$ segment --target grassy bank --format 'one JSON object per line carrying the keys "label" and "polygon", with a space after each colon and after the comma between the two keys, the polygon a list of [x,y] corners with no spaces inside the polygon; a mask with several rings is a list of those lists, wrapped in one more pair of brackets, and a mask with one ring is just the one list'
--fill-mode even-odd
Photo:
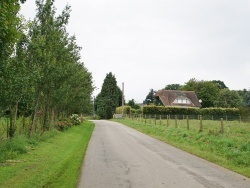
{"label": "grassy bank", "polygon": [[16,157],[1,163],[0,164],[0,187],[5,188],[9,187],[13,188],[18,187],[18,188],[39,187],[59,187],[72,188],[77,186],[80,169],[86,149],[94,127],[93,123],[85,121],[84,123],[78,126],[74,126],[66,131],[64,132],[58,132],[41,142],[37,143],[32,147],[29,143],[26,148],[29,151],[25,154],[17,154]]}
{"label": "grassy bank", "polygon": [[156,122],[156,123],[152,120],[147,120],[145,124],[145,120],[119,119],[113,120],[122,123],[139,131],[165,142],[177,147],[188,152],[196,155],[234,171],[244,175],[250,178],[250,125],[245,123],[241,123],[233,121],[224,122],[225,131],[223,135],[220,132],[220,121],[203,121],[203,132],[199,132],[200,126],[198,120],[189,120],[189,130],[187,130],[186,121],[184,120],[178,120],[178,124],[176,127],[174,119],[171,121],[167,127],[162,120],[162,122]]}

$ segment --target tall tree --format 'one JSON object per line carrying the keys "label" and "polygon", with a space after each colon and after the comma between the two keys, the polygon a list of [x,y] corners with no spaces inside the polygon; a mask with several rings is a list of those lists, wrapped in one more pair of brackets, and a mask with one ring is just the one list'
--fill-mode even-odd
{"label": "tall tree", "polygon": [[86,109],[90,109],[90,95],[93,90],[92,83],[92,77],[80,60],[80,52],[81,48],[76,44],[74,36],[70,37],[66,30],[66,26],[70,16],[70,6],[66,6],[60,15],[56,17],[56,13],[53,0],[36,0],[37,12],[35,19],[30,25],[30,30],[29,34],[30,42],[28,49],[30,55],[29,56],[28,61],[31,63],[30,67],[34,73],[33,77],[35,93],[32,107],[32,122],[30,127],[31,133],[35,125],[37,113],[42,111],[42,127],[44,131],[50,128],[50,122],[56,114],[57,118],[61,114],[68,115],[71,113],[82,113]]}
{"label": "tall tree", "polygon": [[119,95],[120,95],[115,76],[114,76],[111,72],[107,74],[104,80],[100,94],[98,94],[96,98],[97,114],[102,118],[111,119],[109,118],[113,118],[109,116],[110,109],[112,113],[114,113],[117,106],[118,108],[119,104]]}
{"label": "tall tree", "polygon": [[60,116],[74,113],[90,112],[90,96],[93,90],[92,83],[92,76],[81,61],[80,52],[81,48],[76,43],[76,38],[68,34],[66,30],[71,10],[67,5],[58,17],[55,13],[54,0],[36,0],[37,12],[35,19],[28,24],[20,17],[18,17],[17,13],[20,7],[18,0],[8,0],[0,4],[0,102],[0,110],[4,111],[7,109],[10,115],[10,124],[8,131],[10,137],[14,137],[17,113],[25,114],[31,113],[30,133],[36,130],[36,124],[38,116],[42,125],[42,131],[48,130],[54,122]]}
{"label": "tall tree", "polygon": [[22,19],[18,14],[20,7],[20,3],[25,1],[12,0],[8,0],[0,3],[0,64],[0,99],[1,103],[0,110],[4,111],[8,109],[10,117],[10,126],[8,127],[8,131],[10,138],[14,137],[18,107],[20,102],[23,97],[23,92],[25,83],[25,79],[23,78],[23,74],[25,74],[26,68],[23,59],[25,56],[21,55],[23,50],[24,43],[25,37],[23,33],[22,23]]}

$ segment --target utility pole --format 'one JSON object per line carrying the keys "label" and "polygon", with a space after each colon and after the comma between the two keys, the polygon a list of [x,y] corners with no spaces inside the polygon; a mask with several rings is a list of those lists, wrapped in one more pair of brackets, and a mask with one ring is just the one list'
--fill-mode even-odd
{"label": "utility pole", "polygon": [[122,118],[124,115],[124,81],[122,84]]}
{"label": "utility pole", "polygon": [[95,96],[93,96],[93,117],[95,117]]}

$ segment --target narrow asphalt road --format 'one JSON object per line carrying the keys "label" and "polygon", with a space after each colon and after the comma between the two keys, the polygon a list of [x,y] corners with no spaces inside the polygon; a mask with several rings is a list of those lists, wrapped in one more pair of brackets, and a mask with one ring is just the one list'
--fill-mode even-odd
{"label": "narrow asphalt road", "polygon": [[117,188],[121,187],[132,188],[205,188],[250,188],[250,179],[228,170],[202,159],[171,146],[118,123],[102,120],[94,121],[96,125],[88,147],[84,162],[78,187],[81,188]]}

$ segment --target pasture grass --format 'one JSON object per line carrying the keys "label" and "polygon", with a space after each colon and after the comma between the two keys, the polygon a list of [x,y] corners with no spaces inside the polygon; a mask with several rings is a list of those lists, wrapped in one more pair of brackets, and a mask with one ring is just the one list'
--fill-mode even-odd
{"label": "pasture grass", "polygon": [[62,187],[69,188],[77,187],[80,170],[90,137],[94,128],[94,123],[86,121],[79,126],[75,126],[63,132],[56,132],[46,138],[39,141],[35,139],[29,139],[22,137],[18,137],[15,143],[8,143],[11,145],[15,145],[18,140],[24,142],[19,147],[23,148],[27,151],[20,152],[6,160],[0,164],[0,188],[6,188],[10,187],[12,188],[47,187]]}
{"label": "pasture grass", "polygon": [[202,121],[203,131],[200,131],[200,120],[189,120],[189,131],[187,128],[187,120],[178,120],[176,125],[176,120],[170,120],[167,127],[167,120],[157,120],[156,124],[154,119],[144,119],[131,119],[126,118],[122,119],[113,119],[113,121],[119,122],[135,129],[141,132],[181,149],[224,167],[241,174],[250,177],[250,124],[236,121],[223,121],[224,129],[224,134],[221,133],[221,121],[206,120]]}

